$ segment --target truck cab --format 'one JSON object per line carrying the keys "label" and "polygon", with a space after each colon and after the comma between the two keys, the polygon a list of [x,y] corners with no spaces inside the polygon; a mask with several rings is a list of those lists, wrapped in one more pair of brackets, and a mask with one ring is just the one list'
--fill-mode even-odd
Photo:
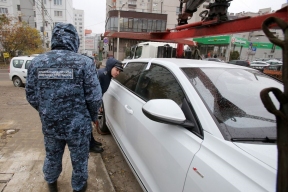
{"label": "truck cab", "polygon": [[[124,60],[129,59],[148,58],[175,58],[176,56],[177,43],[157,42],[143,42],[135,45],[131,46],[130,51],[130,56],[129,56]],[[191,51],[190,47],[187,45],[185,45],[184,48],[185,53]]]}

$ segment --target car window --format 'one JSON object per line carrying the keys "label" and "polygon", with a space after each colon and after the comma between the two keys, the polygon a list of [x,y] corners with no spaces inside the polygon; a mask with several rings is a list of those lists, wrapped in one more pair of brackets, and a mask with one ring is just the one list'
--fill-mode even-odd
{"label": "car window", "polygon": [[144,72],[141,76],[137,85],[136,92],[147,100],[147,101],[153,99],[170,99],[174,101],[181,107],[184,97],[185,96],[183,90],[174,76],[169,70],[161,66],[154,64],[152,64],[149,70]]}
{"label": "car window", "polygon": [[[219,127],[225,138],[227,133],[233,138],[260,137],[271,136],[272,138],[276,136],[276,120],[275,116],[266,110],[259,96],[261,91],[269,86],[275,87],[283,91],[283,84],[260,72],[252,70],[234,69],[224,69],[196,68],[188,68],[183,70],[188,77],[193,86],[202,98],[204,102],[214,116],[219,125]],[[279,108],[279,103],[275,97],[271,95],[271,99],[276,108]]]}
{"label": "car window", "polygon": [[127,87],[129,89],[133,91],[135,90],[137,82],[141,73],[143,70],[146,64],[147,63],[128,63],[124,71],[119,74],[115,79],[116,80],[120,83]]}
{"label": "car window", "polygon": [[24,60],[15,59],[14,61],[13,59],[13,66],[16,68],[22,68],[22,67]]}
{"label": "car window", "polygon": [[31,60],[27,60],[25,64],[25,69],[28,69],[31,63]]}
{"label": "car window", "polygon": [[236,61],[235,60],[231,60],[230,62],[229,60],[229,63],[234,64],[236,64]]}

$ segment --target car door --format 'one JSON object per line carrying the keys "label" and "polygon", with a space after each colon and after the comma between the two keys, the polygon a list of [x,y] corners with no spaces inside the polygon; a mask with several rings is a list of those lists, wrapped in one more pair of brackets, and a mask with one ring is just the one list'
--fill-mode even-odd
{"label": "car door", "polygon": [[23,83],[26,83],[27,72],[29,67],[31,63],[31,60],[26,60],[25,65],[22,66],[24,73],[23,77],[24,79]]}
{"label": "car door", "polygon": [[139,77],[141,73],[145,66],[145,63],[133,62],[135,63],[129,63],[116,79],[113,79],[108,89],[103,98],[106,118],[107,123],[111,130],[112,134],[114,134],[121,144],[120,138],[124,131],[126,126],[125,115],[125,111],[124,107],[125,101],[133,96],[132,90],[134,90],[136,86]]}
{"label": "car door", "polygon": [[24,65],[23,66],[24,60],[22,59],[15,59],[11,62],[14,62],[12,63],[13,67],[13,76],[15,75],[19,77],[22,81],[23,82],[25,81],[25,77],[24,79],[25,74]]}
{"label": "car door", "polygon": [[188,106],[186,100],[183,90],[171,71],[164,67],[153,63],[150,68],[142,72],[139,78],[137,85],[134,90],[134,94],[130,94],[122,100],[125,111],[125,119],[126,125],[121,136],[121,140],[123,144],[122,148],[133,168],[144,185],[147,191],[160,192],[169,192],[182,191],[189,166],[195,154],[199,149],[202,141],[200,137],[183,127],[155,122],[147,118],[142,112],[142,108],[146,101],[153,99],[172,99],[180,106]]}

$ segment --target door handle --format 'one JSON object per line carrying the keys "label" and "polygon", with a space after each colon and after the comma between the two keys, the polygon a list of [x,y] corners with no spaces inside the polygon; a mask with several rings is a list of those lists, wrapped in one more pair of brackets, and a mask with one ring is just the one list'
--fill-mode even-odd
{"label": "door handle", "polygon": [[133,114],[133,110],[127,105],[125,105],[125,109],[128,113],[132,115]]}

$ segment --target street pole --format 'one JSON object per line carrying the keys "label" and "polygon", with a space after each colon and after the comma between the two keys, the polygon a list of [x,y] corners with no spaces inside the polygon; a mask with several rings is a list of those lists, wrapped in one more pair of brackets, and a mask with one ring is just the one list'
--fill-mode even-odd
{"label": "street pole", "polygon": [[[123,4],[121,5],[123,6],[119,7],[118,12],[118,28],[117,32],[120,32],[120,12],[122,9],[127,3],[127,2]],[[116,57],[118,61],[119,59],[119,37],[117,37],[117,52]]]}
{"label": "street pole", "polygon": [[[119,37],[117,37],[117,50],[116,59],[119,60]],[[117,32],[120,32],[120,10],[118,10],[118,28]]]}
{"label": "street pole", "polygon": [[42,13],[43,27],[43,46],[44,50],[46,50],[45,41],[45,24],[44,9],[44,0],[42,0],[41,4],[42,4],[41,8],[42,6]]}

